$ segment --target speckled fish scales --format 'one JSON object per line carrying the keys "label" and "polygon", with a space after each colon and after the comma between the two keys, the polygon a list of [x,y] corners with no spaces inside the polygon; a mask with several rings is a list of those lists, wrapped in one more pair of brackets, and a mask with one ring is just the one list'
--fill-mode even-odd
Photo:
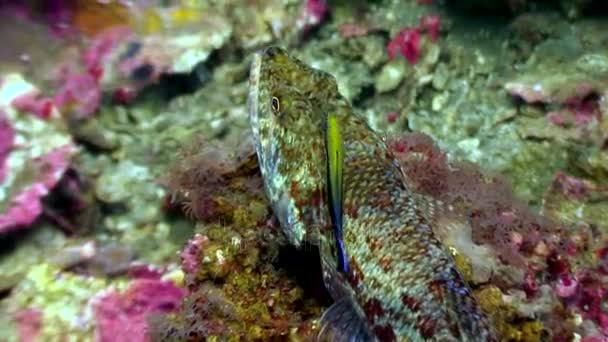
{"label": "speckled fish scales", "polygon": [[[250,76],[249,110],[258,158],[268,198],[286,236],[293,245],[300,246],[305,242],[318,244],[325,284],[336,303],[322,317],[320,339],[338,341],[497,341],[488,320],[476,303],[450,255],[435,236],[432,227],[433,205],[421,202],[423,197],[412,193],[406,186],[401,168],[387,147],[382,137],[371,129],[363,118],[353,112],[348,102],[339,94],[335,79],[329,74],[309,67],[279,48],[271,47],[255,55]],[[338,272],[336,245],[330,221],[326,196],[327,186],[326,156],[324,146],[324,125],[330,113],[336,116],[342,133],[344,155],[343,166],[343,244],[350,267],[346,273]]]}

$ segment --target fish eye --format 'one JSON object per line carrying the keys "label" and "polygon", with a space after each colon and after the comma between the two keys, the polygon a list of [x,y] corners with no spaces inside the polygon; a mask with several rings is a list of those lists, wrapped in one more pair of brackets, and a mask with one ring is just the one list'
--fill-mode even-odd
{"label": "fish eye", "polygon": [[274,96],[273,96],[271,100],[271,105],[273,112],[278,113],[280,110],[280,102],[278,98]]}

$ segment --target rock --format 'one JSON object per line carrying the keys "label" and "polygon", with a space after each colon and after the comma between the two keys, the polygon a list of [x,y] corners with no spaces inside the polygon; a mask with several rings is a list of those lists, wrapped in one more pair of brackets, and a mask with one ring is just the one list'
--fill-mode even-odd
{"label": "rock", "polygon": [[601,54],[585,54],[579,58],[576,62],[576,67],[580,70],[584,72],[591,73],[604,74],[608,72],[608,56]]}
{"label": "rock", "polygon": [[50,252],[64,245],[65,239],[59,231],[52,227],[46,224],[37,226],[29,233],[19,238],[20,241],[14,241],[14,247],[10,248],[0,255],[0,291],[4,292],[9,290],[19,283],[28,272],[30,268],[46,260],[52,252]]}
{"label": "rock", "polygon": [[375,82],[375,86],[379,93],[387,92],[391,91],[398,87],[403,80],[405,75],[406,70],[406,66],[403,60],[399,59],[396,59],[384,65],[377,76]]}
{"label": "rock", "polygon": [[117,203],[125,201],[129,199],[135,194],[133,190],[133,184],[139,182],[152,181],[151,176],[147,168],[143,166],[134,164],[131,160],[126,160],[121,162],[112,169],[108,170],[97,179],[95,186],[95,192],[99,199],[107,203]]}
{"label": "rock", "polygon": [[17,74],[10,74],[0,81],[0,119],[3,123],[2,141],[0,143],[3,156],[0,162],[0,209],[0,234],[31,225],[42,212],[41,198],[46,195],[54,187],[70,164],[70,159],[76,152],[76,148],[63,126],[57,111],[53,106],[48,112],[49,117],[42,119],[33,114],[20,112],[14,108],[15,99],[37,92],[36,88]]}
{"label": "rock", "polygon": [[432,83],[433,87],[437,90],[444,90],[449,77],[449,74],[447,66],[445,63],[439,63],[435,69],[435,71]]}

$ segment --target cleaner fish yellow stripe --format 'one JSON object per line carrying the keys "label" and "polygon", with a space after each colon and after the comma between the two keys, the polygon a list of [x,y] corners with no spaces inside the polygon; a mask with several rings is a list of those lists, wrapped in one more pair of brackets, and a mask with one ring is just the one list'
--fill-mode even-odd
{"label": "cleaner fish yellow stripe", "polygon": [[329,199],[329,207],[331,220],[334,227],[334,231],[338,253],[338,269],[343,272],[346,272],[348,268],[347,259],[342,238],[343,228],[343,173],[344,151],[342,136],[338,119],[335,114],[330,113],[327,118],[327,121],[325,133],[327,161],[327,191]]}

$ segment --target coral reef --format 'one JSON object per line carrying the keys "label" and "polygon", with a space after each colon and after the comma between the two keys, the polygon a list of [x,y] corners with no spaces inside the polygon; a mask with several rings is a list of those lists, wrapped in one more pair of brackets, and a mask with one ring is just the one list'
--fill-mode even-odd
{"label": "coral reef", "polygon": [[206,223],[198,229],[198,233],[188,242],[180,254],[187,295],[179,315],[172,315],[157,322],[154,334],[158,340],[196,340],[233,338],[267,340],[290,336],[294,338],[314,337],[315,321],[321,313],[321,306],[313,299],[307,298],[301,288],[276,265],[276,258],[280,253],[280,235],[276,226],[269,223],[267,205],[263,196],[262,185],[251,143],[248,139],[228,153],[221,147],[205,142],[197,141],[198,149],[186,148],[170,175],[169,183],[177,195],[172,199],[187,213]]}
{"label": "coral reef", "polygon": [[3,128],[1,141],[3,153],[0,167],[1,173],[0,186],[2,190],[0,222],[0,233],[5,233],[9,231],[31,225],[43,211],[41,200],[57,183],[69,165],[71,156],[76,152],[76,148],[61,123],[56,120],[46,120],[21,112],[14,103],[25,94],[36,92],[35,88],[15,73],[4,77],[0,82],[0,112]]}
{"label": "coral reef", "polygon": [[[605,333],[605,312],[600,303],[605,301],[607,285],[602,279],[600,268],[605,255],[604,239],[593,241],[593,218],[580,216],[574,220],[551,220],[554,206],[581,201],[587,192],[601,193],[605,190],[563,174],[557,174],[553,185],[546,198],[547,204],[546,217],[535,214],[524,204],[514,198],[505,181],[498,176],[484,173],[472,164],[449,163],[444,153],[440,152],[428,136],[415,133],[402,137],[393,137],[388,143],[400,159],[405,175],[415,189],[440,201],[446,207],[441,210],[452,214],[440,214],[437,232],[447,245],[453,247],[458,255],[465,257],[464,268],[472,266],[471,283],[483,285],[477,294],[489,314],[493,316],[503,337],[508,340],[535,341],[540,340],[541,330],[553,340],[567,339],[574,334],[585,336]],[[578,317],[582,322],[565,324],[557,319],[560,315],[572,320]],[[489,280],[495,287],[484,286]],[[525,318],[524,323],[515,323]]]}
{"label": "coral reef", "polygon": [[179,306],[185,291],[169,282],[158,279],[135,279],[122,294],[111,290],[97,295],[92,304],[96,322],[96,333],[95,340],[100,341],[145,341],[149,340],[147,333],[151,328],[147,322],[147,317],[155,314],[172,312]]}
{"label": "coral reef", "polygon": [[608,91],[607,23],[590,15],[606,13],[602,1],[573,0],[549,1],[389,1],[255,0],[242,7],[242,1],[149,1],[135,2],[79,0],[75,1],[0,1],[0,42],[0,223],[0,341],[88,340],[303,340],[316,335],[320,316],[330,303],[315,262],[319,258],[313,245],[297,251],[288,246],[268,208],[247,128],[247,78],[251,52],[271,44],[283,45],[306,63],[335,75],[340,91],[376,130],[386,133],[388,145],[399,159],[408,185],[435,207],[435,231],[448,247],[484,310],[492,316],[503,341],[604,341],[608,336],[608,223],[608,127],[606,98]]}
{"label": "coral reef", "polygon": [[126,279],[112,281],[111,286],[109,280],[83,275],[79,275],[63,272],[51,265],[43,263],[33,267],[16,290],[17,294],[4,305],[0,306],[0,310],[12,317],[21,341],[26,340],[51,340],[62,336],[90,340],[94,332],[96,341],[149,341],[146,333],[150,328],[147,322],[147,317],[160,313],[172,312],[178,307],[185,291],[168,280],[162,280],[158,274],[148,275],[144,278],[136,278],[130,281]]}

